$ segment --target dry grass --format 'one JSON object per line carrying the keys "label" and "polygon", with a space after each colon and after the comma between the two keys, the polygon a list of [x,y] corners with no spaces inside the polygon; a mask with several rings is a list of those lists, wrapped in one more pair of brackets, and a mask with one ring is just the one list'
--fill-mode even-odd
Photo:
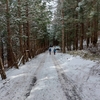
{"label": "dry grass", "polygon": [[85,59],[95,60],[93,61],[97,60],[100,60],[100,55],[97,53],[94,54],[89,51],[83,50],[78,50],[76,51],[67,51],[67,53],[74,56],[78,56],[78,55]]}

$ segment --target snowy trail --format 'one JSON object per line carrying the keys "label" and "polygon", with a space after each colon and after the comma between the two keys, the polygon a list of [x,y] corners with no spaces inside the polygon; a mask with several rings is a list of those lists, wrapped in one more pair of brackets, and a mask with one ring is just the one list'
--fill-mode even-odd
{"label": "snowy trail", "polygon": [[53,61],[51,57],[51,55],[47,54],[46,59],[44,63],[45,63],[42,67],[40,71],[38,71],[37,77],[37,81],[35,86],[33,88],[30,94],[30,96],[25,100],[67,100],[67,99],[62,88],[60,87],[62,87],[59,80],[57,72],[55,68],[54,62]]}
{"label": "snowy trail", "polygon": [[[66,54],[58,53],[55,55],[53,55],[53,52],[50,56],[48,52],[46,52],[37,56],[28,62],[24,65],[20,66],[19,69],[11,69],[6,72],[7,76],[7,79],[5,80],[1,80],[0,78],[0,100],[100,100],[100,63],[95,62],[88,60],[86,60],[80,57],[79,56],[75,57],[71,55]],[[36,77],[36,80],[33,79]]]}

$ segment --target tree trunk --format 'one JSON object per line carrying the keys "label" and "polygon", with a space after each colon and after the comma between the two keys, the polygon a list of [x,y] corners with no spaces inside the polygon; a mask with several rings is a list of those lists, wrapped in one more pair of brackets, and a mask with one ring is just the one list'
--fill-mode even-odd
{"label": "tree trunk", "polygon": [[30,32],[29,19],[28,20],[29,15],[29,11],[27,1],[26,4],[26,13],[27,21],[26,26],[26,30],[27,42],[27,50],[28,52],[27,53],[29,58],[31,58],[30,45],[30,39],[29,35],[30,37]]}
{"label": "tree trunk", "polygon": [[[64,24],[64,11],[63,7],[61,11],[62,21],[62,52],[65,53],[65,37]],[[64,1],[62,0],[61,2],[63,6]]]}
{"label": "tree trunk", "polygon": [[[24,54],[22,41],[22,25],[20,21],[19,23],[19,31],[20,39],[19,37],[20,43],[20,47],[21,55],[24,56]],[[20,0],[18,0],[18,6],[19,4],[18,11],[18,15],[20,19],[21,17],[21,10],[20,12],[21,8],[20,10],[21,3],[20,5]],[[25,64],[24,57],[23,58],[22,62],[23,60],[23,64]]]}
{"label": "tree trunk", "polygon": [[[75,48],[77,51],[78,47],[78,29],[79,27],[77,22],[76,25],[76,27],[75,31],[76,29],[75,34]],[[76,20],[78,17],[78,13],[76,13]],[[78,5],[78,4],[77,3],[77,5]]]}
{"label": "tree trunk", "polygon": [[93,41],[92,39],[93,43],[93,46],[97,47],[96,46],[98,38],[98,34],[97,33],[98,29],[98,25],[97,20],[95,17],[93,21],[93,26],[94,30],[93,33]]}
{"label": "tree trunk", "polygon": [[76,27],[75,38],[76,36],[75,41],[75,48],[77,51],[78,47],[78,23],[77,23]]}
{"label": "tree trunk", "polygon": [[7,21],[7,32],[8,34],[7,43],[8,41],[7,46],[7,57],[8,63],[8,67],[12,67],[12,62],[13,64],[12,58],[12,54],[10,46],[11,42],[11,38],[10,40],[11,37],[10,24],[9,11],[9,6],[8,8],[9,2],[9,0],[6,0],[6,7]]}
{"label": "tree trunk", "polygon": [[[62,52],[65,53],[65,39],[64,26],[64,20],[62,20],[62,27],[63,25],[62,30]],[[63,14],[63,10],[62,13],[62,17],[64,18]]]}
{"label": "tree trunk", "polygon": [[0,71],[1,77],[2,79],[6,79],[6,75],[4,69],[4,68],[1,57],[0,58]]}
{"label": "tree trunk", "polygon": [[18,66],[16,62],[17,62],[14,57],[14,54],[12,49],[11,40],[11,34],[10,23],[9,10],[9,5],[8,7],[9,3],[9,0],[6,0],[6,7],[7,21],[7,31],[8,35],[7,42],[7,57],[8,63],[8,67],[12,67],[14,63],[16,63],[15,66],[17,69],[18,67]]}
{"label": "tree trunk", "polygon": [[[24,36],[24,40],[23,43],[24,41],[23,46],[23,51],[24,55],[23,59],[26,63],[28,60],[26,56],[26,38]],[[27,24],[23,23],[23,30],[26,35],[26,25]]]}
{"label": "tree trunk", "polygon": [[89,47],[90,39],[88,35],[87,40],[87,49]]}
{"label": "tree trunk", "polygon": [[81,23],[81,30],[80,43],[80,50],[84,49],[83,48],[83,44],[84,34],[84,23]]}
{"label": "tree trunk", "polygon": [[0,43],[1,41],[0,45],[1,43],[0,48],[0,57],[2,58],[2,62],[4,66],[4,57],[3,52],[4,54],[4,49],[2,39],[1,39]]}
{"label": "tree trunk", "polygon": [[[93,19],[93,29],[92,40],[93,46],[97,47],[95,46],[97,46],[98,34],[98,15],[95,15]],[[98,1],[94,0],[93,2],[94,8],[95,8],[97,12],[99,12],[99,8]]]}

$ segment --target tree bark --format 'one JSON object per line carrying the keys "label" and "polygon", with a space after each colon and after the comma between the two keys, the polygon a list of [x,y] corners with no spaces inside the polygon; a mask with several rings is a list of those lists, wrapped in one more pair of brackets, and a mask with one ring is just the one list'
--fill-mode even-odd
{"label": "tree bark", "polygon": [[[78,30],[79,26],[77,22],[76,24],[76,28],[75,31],[76,29],[75,34],[75,48],[77,51],[78,47]],[[76,19],[78,19],[78,13],[76,13]],[[78,7],[78,4],[77,5]]]}
{"label": "tree bark", "polygon": [[[21,55],[24,56],[23,46],[22,41],[22,25],[20,21],[19,23],[19,32],[20,38],[19,36],[20,43],[20,47]],[[20,8],[21,4],[20,0],[18,0],[18,6],[19,4],[18,11],[18,15],[20,19],[21,17],[21,9]],[[22,63],[25,64],[24,57],[23,58],[22,62],[23,61]]]}
{"label": "tree bark", "polygon": [[0,45],[0,57],[2,58],[2,62],[4,66],[4,56],[3,52],[4,54],[4,49],[2,40],[2,36],[1,38]]}
{"label": "tree bark", "polygon": [[28,52],[27,53],[29,58],[31,58],[30,45],[30,39],[29,35],[30,37],[30,32],[29,19],[28,20],[29,16],[29,11],[27,1],[26,3],[26,13],[27,21],[26,26],[27,32],[26,30],[27,42],[27,48]]}
{"label": "tree bark", "polygon": [[9,15],[10,17],[9,10],[9,0],[6,0],[6,7],[7,21],[7,32],[8,36],[7,41],[7,57],[8,63],[8,67],[12,67],[14,63],[16,63],[15,66],[17,69],[18,67],[18,66],[16,62],[17,62],[14,57],[14,54],[12,48],[11,35],[10,23],[10,19]]}
{"label": "tree bark", "polygon": [[4,69],[4,68],[1,57],[0,58],[0,71],[1,77],[2,79],[6,79],[6,75]]}
{"label": "tree bark", "polygon": [[93,35],[93,46],[97,47],[96,46],[98,38],[98,32],[97,34],[98,29],[98,25],[97,20],[98,19],[94,18],[93,23],[94,28]]}
{"label": "tree bark", "polygon": [[9,3],[9,0],[6,0],[6,7],[7,21],[7,31],[8,35],[7,42],[7,57],[8,63],[8,67],[12,67],[12,61],[13,63],[12,59],[12,55],[10,46],[11,42],[11,37],[10,24],[9,11],[9,5],[8,7]]}
{"label": "tree bark", "polygon": [[80,43],[80,50],[84,49],[83,48],[83,44],[84,34],[84,23],[81,23],[81,30]]}
{"label": "tree bark", "polygon": [[[61,11],[62,21],[62,52],[65,53],[66,52],[65,49],[65,37],[64,24],[64,9],[62,7]],[[62,6],[64,2],[63,0],[62,0],[61,0]]]}

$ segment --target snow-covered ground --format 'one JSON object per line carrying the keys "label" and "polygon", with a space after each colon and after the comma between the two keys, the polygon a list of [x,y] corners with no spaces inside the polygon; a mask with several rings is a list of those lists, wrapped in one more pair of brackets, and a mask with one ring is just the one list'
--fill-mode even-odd
{"label": "snow-covered ground", "polygon": [[[100,66],[99,62],[95,61],[86,60],[78,56],[74,57],[74,56],[68,54],[56,53],[56,55],[53,55],[53,52],[50,56],[48,52],[46,52],[37,56],[28,62],[24,65],[21,65],[19,69],[10,69],[10,70],[6,72],[7,76],[7,79],[2,81],[0,77],[0,100],[100,100]],[[36,77],[37,78],[35,84],[34,81],[34,77]],[[65,86],[65,90],[64,88]]]}
{"label": "snow-covered ground", "polygon": [[81,97],[81,100],[100,100],[100,66],[99,62],[89,61],[91,60],[86,60],[78,56],[75,57],[71,55],[65,54],[67,55],[61,54],[57,54],[56,57],[60,63],[63,68],[65,73],[68,78],[72,80],[75,85],[77,86],[78,90],[81,93],[79,93]]}

